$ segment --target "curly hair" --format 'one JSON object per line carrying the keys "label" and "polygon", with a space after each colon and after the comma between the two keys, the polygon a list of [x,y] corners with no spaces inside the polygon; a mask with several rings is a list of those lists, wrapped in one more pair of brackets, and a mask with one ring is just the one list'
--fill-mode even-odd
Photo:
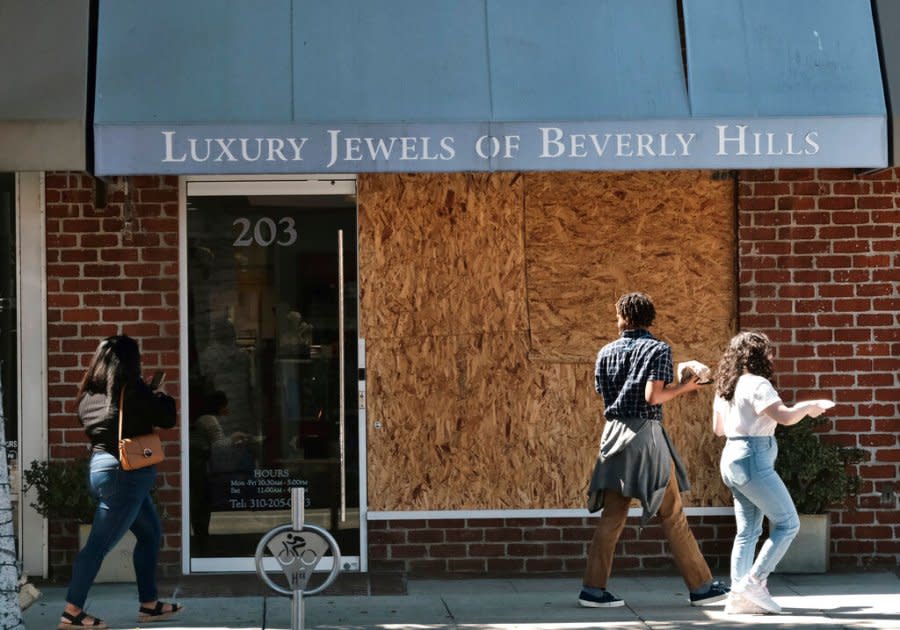
{"label": "curly hair", "polygon": [[716,393],[722,398],[729,401],[733,399],[737,382],[741,375],[745,372],[771,379],[773,372],[773,364],[771,358],[774,346],[766,335],[759,332],[748,331],[739,333],[733,337],[717,368],[716,385]]}
{"label": "curly hair", "polygon": [[629,327],[644,328],[649,328],[655,319],[656,313],[655,308],[651,299],[648,295],[638,292],[633,292],[621,296],[616,303],[616,311],[625,321]]}

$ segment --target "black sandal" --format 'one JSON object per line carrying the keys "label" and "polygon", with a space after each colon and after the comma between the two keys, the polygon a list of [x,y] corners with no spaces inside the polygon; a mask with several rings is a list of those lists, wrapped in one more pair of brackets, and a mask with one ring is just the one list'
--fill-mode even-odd
{"label": "black sandal", "polygon": [[[90,615],[83,610],[75,615],[64,611],[61,616],[65,621],[59,621],[58,630],[67,630],[73,628],[93,628],[96,630],[102,630],[110,628],[104,621],[99,618]],[[93,623],[83,623],[87,617],[91,619]]]}
{"label": "black sandal", "polygon": [[[161,621],[168,619],[182,611],[185,607],[176,603],[169,603],[158,600],[155,607],[139,607],[138,621],[142,623]],[[171,606],[171,609],[165,610],[166,606]]]}

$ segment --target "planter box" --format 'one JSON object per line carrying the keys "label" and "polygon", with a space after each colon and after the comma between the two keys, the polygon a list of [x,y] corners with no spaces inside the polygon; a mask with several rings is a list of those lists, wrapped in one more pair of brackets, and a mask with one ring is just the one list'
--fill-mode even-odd
{"label": "planter box", "polygon": [[809,515],[800,514],[800,530],[787,552],[774,570],[778,573],[826,573],[829,569],[830,547],[830,530],[831,522],[830,513]]}
{"label": "planter box", "polygon": [[[135,578],[132,556],[136,540],[133,534],[129,531],[105,557],[95,581],[97,583],[134,582]],[[79,549],[83,547],[87,540],[91,526],[83,523],[79,528]]]}

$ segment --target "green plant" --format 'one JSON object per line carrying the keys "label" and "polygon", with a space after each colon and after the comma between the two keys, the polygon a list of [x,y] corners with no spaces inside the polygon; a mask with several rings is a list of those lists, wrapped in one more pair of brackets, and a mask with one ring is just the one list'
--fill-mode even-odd
{"label": "green plant", "polygon": [[776,437],[778,444],[778,456],[775,467],[787,488],[800,514],[821,514],[826,512],[829,505],[842,501],[858,492],[860,483],[860,477],[848,472],[847,467],[863,460],[865,454],[863,450],[823,442],[814,429],[825,424],[829,421],[824,415],[815,419],[808,417],[796,425],[776,427]]}
{"label": "green plant", "polygon": [[[73,519],[79,523],[88,524],[92,522],[98,501],[90,493],[88,482],[88,474],[89,462],[88,458],[83,457],[73,460],[32,461],[28,469],[23,472],[23,485],[26,492],[33,488],[37,494],[36,500],[30,504],[42,517],[53,519]],[[159,503],[155,487],[151,492],[151,497],[161,519],[166,519],[167,513]]]}
{"label": "green plant", "polygon": [[30,504],[42,517],[54,519],[73,519],[80,523],[88,523],[92,522],[96,504],[88,489],[88,463],[86,457],[73,460],[32,461],[28,469],[23,472],[24,490],[34,489],[37,494],[36,500]]}

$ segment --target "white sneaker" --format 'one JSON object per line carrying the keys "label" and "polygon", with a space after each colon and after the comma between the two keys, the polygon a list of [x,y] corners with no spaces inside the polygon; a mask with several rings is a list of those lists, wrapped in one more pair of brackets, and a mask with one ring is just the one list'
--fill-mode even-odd
{"label": "white sneaker", "polygon": [[768,611],[761,607],[746,599],[741,595],[730,593],[724,609],[725,614],[767,614]]}
{"label": "white sneaker", "polygon": [[765,585],[754,581],[748,576],[733,587],[732,592],[740,596],[744,599],[762,608],[768,612],[777,614],[781,612],[781,608],[774,600],[769,593]]}

